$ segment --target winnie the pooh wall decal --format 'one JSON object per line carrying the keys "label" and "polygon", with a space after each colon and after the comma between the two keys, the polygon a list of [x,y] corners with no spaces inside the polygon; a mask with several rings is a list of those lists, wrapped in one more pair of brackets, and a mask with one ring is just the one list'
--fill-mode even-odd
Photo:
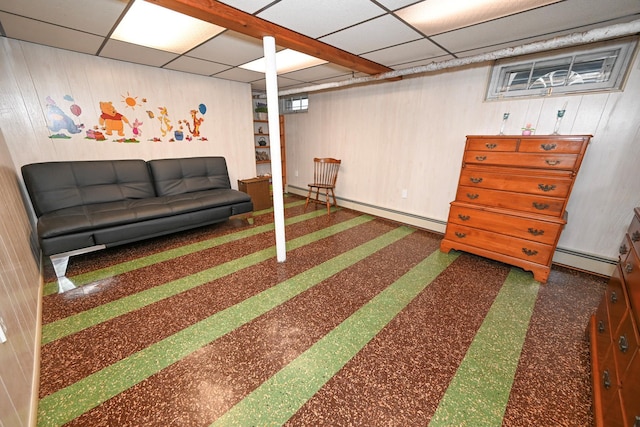
{"label": "winnie the pooh wall decal", "polygon": [[171,121],[169,118],[169,114],[167,108],[163,106],[164,107],[158,107],[160,113],[157,118],[160,122],[160,131],[163,137],[164,137],[173,129],[173,125],[171,125]]}
{"label": "winnie the pooh wall decal", "polygon": [[[83,124],[76,124],[73,119],[62,110],[62,108],[57,105],[54,99],[47,95],[45,109],[47,118],[49,123],[48,128],[53,132],[57,133],[50,135],[50,138],[55,139],[68,139],[72,137],[63,132],[59,132],[64,130],[70,134],[76,134],[82,132]],[[69,107],[72,114],[79,117],[82,111],[80,107],[74,103]],[[72,97],[66,94],[64,98],[67,101],[74,102]]]}
{"label": "winnie the pooh wall decal", "polygon": [[[206,141],[207,139],[201,136],[200,130],[201,126],[204,121],[204,117],[197,117],[198,113],[204,115],[206,112],[206,105],[201,103],[198,107],[198,110],[194,109],[190,110],[191,119],[183,119],[178,121],[180,129],[178,132],[182,133],[185,125],[188,131],[191,135],[191,136],[201,140]],[[182,137],[178,138],[176,134],[176,140],[181,140]],[[193,138],[186,137],[189,142]]]}
{"label": "winnie the pooh wall decal", "polygon": [[129,120],[115,109],[111,101],[106,102],[99,102],[101,113],[99,120],[99,123],[107,135],[111,136],[114,131],[120,136],[124,136],[124,123],[129,124]]}

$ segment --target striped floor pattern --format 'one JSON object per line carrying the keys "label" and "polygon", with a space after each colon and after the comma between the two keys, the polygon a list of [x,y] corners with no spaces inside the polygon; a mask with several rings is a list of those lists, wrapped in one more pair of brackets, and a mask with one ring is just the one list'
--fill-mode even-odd
{"label": "striped floor pattern", "polygon": [[285,198],[287,262],[275,261],[273,215],[270,210],[255,212],[253,226],[236,218],[222,224],[71,258],[68,275],[78,287],[59,295],[50,268],[45,271],[41,360],[38,426],[429,426],[585,426],[591,423],[588,347],[584,334],[589,317],[604,292],[605,279],[555,267],[546,286],[534,281],[531,274],[503,264],[461,252],[440,253],[438,235],[345,209],[303,211],[303,201],[293,195]]}

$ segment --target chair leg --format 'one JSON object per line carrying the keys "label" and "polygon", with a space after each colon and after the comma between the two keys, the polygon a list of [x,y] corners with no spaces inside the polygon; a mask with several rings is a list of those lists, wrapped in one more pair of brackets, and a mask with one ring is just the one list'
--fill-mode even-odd
{"label": "chair leg", "polygon": [[311,196],[312,188],[313,187],[309,187],[309,189],[306,201],[303,212],[306,212],[307,207]]}
{"label": "chair leg", "polygon": [[329,193],[329,189],[325,189],[325,196],[327,209],[327,213],[329,216],[330,212],[330,206],[331,208]]}
{"label": "chair leg", "polygon": [[334,205],[335,206],[337,207],[337,203],[336,196],[335,197],[334,189],[332,188],[330,189],[333,197]]}

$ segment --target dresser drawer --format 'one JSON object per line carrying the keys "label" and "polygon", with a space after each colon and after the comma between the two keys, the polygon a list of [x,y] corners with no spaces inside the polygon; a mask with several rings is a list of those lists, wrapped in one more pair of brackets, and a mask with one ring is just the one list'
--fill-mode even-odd
{"label": "dresser drawer", "polygon": [[482,151],[466,151],[463,160],[465,164],[475,164],[505,166],[566,170],[573,170],[578,158],[578,154],[548,154],[526,153],[496,152]]}
{"label": "dresser drawer", "polygon": [[625,378],[633,379],[633,381],[625,381],[620,392],[621,400],[625,421],[627,426],[636,426],[640,417],[640,353],[637,352],[626,374]]}
{"label": "dresser drawer", "polygon": [[622,320],[616,331],[612,336],[612,345],[617,368],[619,376],[619,381],[624,387],[624,383],[623,379],[638,348],[638,340],[632,319],[628,311],[627,314]]}
{"label": "dresser drawer", "polygon": [[626,260],[627,256],[628,256],[633,245],[630,240],[628,234],[625,234],[625,235],[620,245],[619,250],[619,262],[622,263]]}
{"label": "dresser drawer", "polygon": [[515,152],[518,144],[518,138],[511,139],[501,138],[487,138],[475,139],[471,138],[467,140],[466,149],[476,151],[510,151]]}
{"label": "dresser drawer", "polygon": [[558,217],[562,214],[564,206],[565,199],[559,198],[496,190],[465,186],[459,185],[456,197],[456,201],[500,208],[510,209],[518,211],[527,212]]}
{"label": "dresser drawer", "polygon": [[487,211],[480,208],[455,203],[451,205],[448,222],[499,233],[550,245],[555,243],[564,223],[562,222],[550,222],[538,220],[526,217],[522,217]]}
{"label": "dresser drawer", "polygon": [[608,307],[609,322],[612,333],[612,338],[617,329],[628,310],[628,308],[624,293],[622,288],[623,284],[621,279],[622,275],[620,268],[617,265],[607,285],[605,293],[605,297]]}
{"label": "dresser drawer", "polygon": [[460,185],[509,191],[544,195],[554,197],[567,197],[572,182],[571,178],[553,177],[538,175],[529,175],[509,173],[509,171],[500,171],[501,168],[467,166],[461,171],[460,180]]}
{"label": "dresser drawer", "polygon": [[630,239],[632,244],[635,249],[637,254],[640,254],[640,219],[638,216],[634,216],[627,233]]}
{"label": "dresser drawer", "polygon": [[594,317],[595,327],[589,340],[593,341],[592,347],[595,347],[595,354],[592,354],[592,357],[595,357],[600,367],[604,362],[605,353],[610,350],[612,342],[611,339],[611,335],[616,331],[611,331],[608,315],[608,308],[606,300],[603,299],[599,305],[597,310],[593,317]]}
{"label": "dresser drawer", "polygon": [[635,317],[635,322],[640,325],[640,261],[636,252],[635,249],[631,249],[627,255],[621,263],[621,266],[624,280],[627,285],[627,291],[631,309]]}
{"label": "dresser drawer", "polygon": [[522,259],[537,264],[547,265],[552,255],[553,247],[536,242],[516,238],[502,234],[469,227],[457,224],[449,224],[446,232],[445,239],[462,243],[516,258]]}
{"label": "dresser drawer", "polygon": [[619,391],[619,385],[617,382],[617,374],[612,352],[608,351],[604,363],[600,365],[597,374],[594,379],[594,389],[598,388],[601,394],[600,401],[601,414],[596,414],[596,425],[604,427],[623,426],[622,412],[622,408]]}
{"label": "dresser drawer", "polygon": [[580,153],[584,144],[583,139],[569,140],[564,140],[560,141],[552,139],[522,139],[519,145],[518,151],[523,152],[561,153]]}

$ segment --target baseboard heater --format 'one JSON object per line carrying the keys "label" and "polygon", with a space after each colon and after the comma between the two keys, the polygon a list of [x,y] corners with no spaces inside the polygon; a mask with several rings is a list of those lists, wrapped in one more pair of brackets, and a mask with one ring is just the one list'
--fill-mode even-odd
{"label": "baseboard heater", "polygon": [[[439,234],[444,234],[446,227],[446,221],[425,217],[388,208],[381,207],[370,204],[344,198],[337,196],[339,206],[391,220],[424,229]],[[557,247],[553,257],[553,263],[575,269],[607,277],[611,276],[615,267],[617,260],[598,256],[590,254],[567,249],[561,247]],[[308,192],[308,188],[303,188],[291,185],[287,185],[287,191],[294,194],[306,197]]]}

